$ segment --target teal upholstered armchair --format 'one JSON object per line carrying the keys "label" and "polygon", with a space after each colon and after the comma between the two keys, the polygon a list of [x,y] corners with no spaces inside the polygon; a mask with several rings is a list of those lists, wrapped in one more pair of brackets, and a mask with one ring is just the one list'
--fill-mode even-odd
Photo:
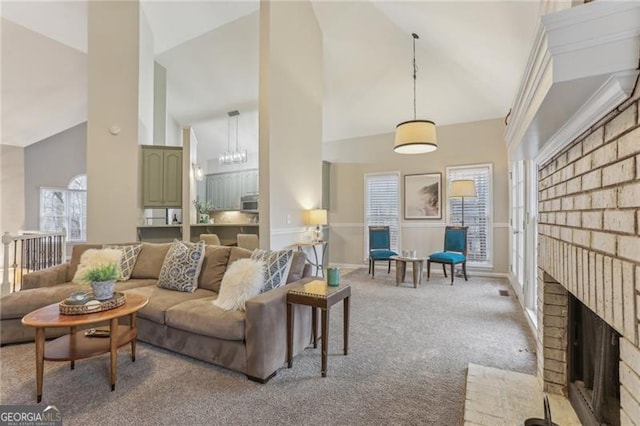
{"label": "teal upholstered armchair", "polygon": [[430,267],[432,262],[442,264],[444,275],[447,277],[446,265],[450,265],[451,275],[451,285],[453,285],[454,277],[454,268],[456,264],[461,264],[465,280],[468,281],[466,270],[467,242],[467,227],[451,226],[445,227],[444,247],[444,251],[431,254],[427,261],[427,281],[430,277]]}
{"label": "teal upholstered armchair", "polygon": [[391,261],[390,257],[398,254],[390,249],[390,230],[389,226],[369,226],[369,273],[372,273],[372,279],[375,275],[375,261],[388,261],[388,274],[390,271]]}

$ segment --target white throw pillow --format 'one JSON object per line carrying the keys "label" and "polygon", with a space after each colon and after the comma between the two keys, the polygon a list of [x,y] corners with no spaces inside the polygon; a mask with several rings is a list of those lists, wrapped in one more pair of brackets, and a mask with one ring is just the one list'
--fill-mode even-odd
{"label": "white throw pillow", "polygon": [[81,256],[79,265],[78,265],[77,270],[72,280],[75,283],[84,283],[84,275],[86,271],[94,267],[115,263],[117,267],[120,277],[122,273],[121,268],[121,261],[123,254],[122,250],[116,249],[87,249]]}
{"label": "white throw pillow", "polygon": [[232,263],[227,269],[222,280],[218,297],[213,304],[224,310],[245,310],[245,302],[255,296],[259,294],[263,284],[265,264],[263,261],[254,260],[249,258],[242,258]]}

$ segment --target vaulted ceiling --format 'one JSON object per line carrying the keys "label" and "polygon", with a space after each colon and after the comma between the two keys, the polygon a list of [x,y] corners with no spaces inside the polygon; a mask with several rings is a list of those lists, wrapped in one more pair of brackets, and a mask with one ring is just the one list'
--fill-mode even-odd
{"label": "vaulted ceiling", "polygon": [[[391,132],[397,123],[412,117],[411,32],[420,34],[416,49],[418,72],[417,110],[419,118],[428,118],[441,125],[505,116],[511,106],[522,75],[539,15],[539,1],[311,1],[323,35],[324,75],[324,141]],[[167,68],[168,111],[182,126],[215,121],[226,124],[226,110],[256,107],[258,92],[259,1],[142,1],[142,8],[153,34],[156,60]],[[86,120],[87,92],[86,52],[87,48],[86,1],[16,2],[2,1],[1,49],[2,144],[26,146]]]}

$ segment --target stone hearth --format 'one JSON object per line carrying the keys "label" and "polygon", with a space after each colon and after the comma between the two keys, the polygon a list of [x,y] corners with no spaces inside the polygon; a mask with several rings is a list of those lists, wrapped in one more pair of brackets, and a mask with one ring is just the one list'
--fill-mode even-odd
{"label": "stone hearth", "polygon": [[[464,417],[464,425],[510,426],[523,424],[526,418],[544,418],[543,403],[544,394],[540,382],[536,376],[472,364],[468,365]],[[549,399],[553,422],[564,426],[580,426],[581,424],[567,399],[560,395],[549,395]]]}

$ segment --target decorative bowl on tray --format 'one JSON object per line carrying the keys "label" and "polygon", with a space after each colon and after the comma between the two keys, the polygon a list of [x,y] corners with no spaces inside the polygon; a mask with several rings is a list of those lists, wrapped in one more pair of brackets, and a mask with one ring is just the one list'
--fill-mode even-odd
{"label": "decorative bowl on tray", "polygon": [[69,297],[65,299],[65,303],[68,305],[83,305],[90,300],[91,300],[92,296],[88,293],[83,291],[76,291],[71,293]]}

